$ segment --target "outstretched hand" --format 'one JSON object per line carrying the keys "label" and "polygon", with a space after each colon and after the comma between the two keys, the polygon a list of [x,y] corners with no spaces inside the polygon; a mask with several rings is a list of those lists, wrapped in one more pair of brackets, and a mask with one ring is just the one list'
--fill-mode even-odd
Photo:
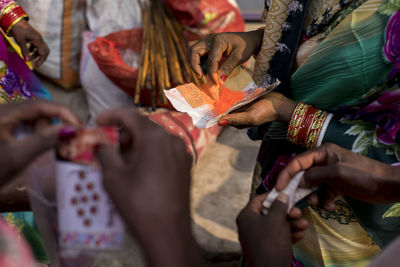
{"label": "outstretched hand", "polygon": [[224,126],[228,125],[233,126],[237,128],[245,128],[254,126],[258,126],[268,122],[277,121],[289,122],[291,118],[293,112],[296,107],[296,103],[279,93],[275,92],[271,92],[264,95],[264,96],[240,110],[229,114],[222,117],[219,121],[219,125]]}

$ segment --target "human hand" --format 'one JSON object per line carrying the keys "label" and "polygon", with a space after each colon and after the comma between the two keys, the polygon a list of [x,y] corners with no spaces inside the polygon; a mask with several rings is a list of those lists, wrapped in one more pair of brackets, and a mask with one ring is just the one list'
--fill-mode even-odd
{"label": "human hand", "polygon": [[261,214],[262,208],[262,204],[265,199],[267,194],[254,197],[240,213],[237,218],[237,222],[239,234],[239,239],[241,244],[244,257],[248,267],[269,266],[290,266],[291,252],[291,248],[292,242],[296,242],[304,237],[304,232],[308,225],[307,221],[301,218],[301,211],[297,208],[293,208],[287,216],[287,203],[288,199],[285,194],[280,194],[272,204],[266,216]]}
{"label": "human hand", "polygon": [[[50,51],[46,43],[43,39],[40,33],[35,30],[26,20],[22,19],[17,23],[13,26],[10,32],[21,49],[23,57],[26,61],[38,59],[35,63],[35,67],[42,65],[49,55]],[[30,44],[31,48],[28,48],[28,44]],[[33,52],[32,56],[29,52]]]}
{"label": "human hand", "polygon": [[[219,33],[210,35],[204,39],[199,41],[189,48],[189,59],[193,70],[199,77],[203,76],[203,72],[201,68],[201,57],[207,55],[208,55],[208,69],[207,71],[210,78],[213,82],[218,83],[218,79],[225,80],[232,72],[236,67],[248,61],[251,56],[258,53],[262,44],[264,30],[256,30],[255,31],[231,33]],[[217,74],[220,69],[220,78]],[[224,57],[227,59],[222,63]]]}
{"label": "human hand", "polygon": [[279,93],[275,92],[271,92],[266,94],[262,97],[254,102],[249,104],[244,110],[237,111],[224,116],[219,120],[219,125],[222,126],[230,125],[239,128],[244,128],[254,126],[258,126],[268,122],[277,121],[289,122],[296,106],[296,103]]}
{"label": "human hand", "polygon": [[140,114],[134,109],[119,109],[103,113],[97,117],[97,124],[104,126],[122,126],[121,139],[121,151],[110,145],[100,145],[97,154],[103,171],[103,183],[106,190],[129,227],[133,232],[144,249],[147,260],[150,266],[194,266],[195,253],[193,236],[191,232],[189,207],[190,201],[189,191],[190,185],[190,173],[192,161],[186,150],[184,143],[177,137],[170,135],[162,128]]}
{"label": "human hand", "polygon": [[[80,127],[80,121],[68,108],[45,101],[35,100],[14,104],[6,104],[0,105],[0,160],[1,164],[0,173],[0,186],[6,183],[20,172],[34,159],[42,153],[56,146],[61,142],[74,136],[75,131],[74,127]],[[22,125],[31,125],[33,129],[33,133],[28,133],[23,137],[19,138],[15,137],[15,131]],[[52,125],[51,120],[55,118],[60,119],[64,124]]]}
{"label": "human hand", "polygon": [[331,143],[327,143],[316,149],[306,152],[297,156],[290,162],[280,174],[277,181],[276,188],[279,191],[283,190],[294,176],[301,170],[306,170],[303,181],[300,186],[313,188],[322,184],[328,187],[320,200],[314,193],[309,199],[310,204],[315,205],[319,204],[327,210],[335,210],[335,205],[333,200],[336,195],[340,194],[364,201],[386,203],[397,202],[400,198],[398,194],[400,190],[400,172],[399,168],[388,165],[357,154]]}

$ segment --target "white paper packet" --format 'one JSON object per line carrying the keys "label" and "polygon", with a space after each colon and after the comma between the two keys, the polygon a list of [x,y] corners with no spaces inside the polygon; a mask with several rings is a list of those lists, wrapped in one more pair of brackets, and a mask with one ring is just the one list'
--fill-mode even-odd
{"label": "white paper packet", "polygon": [[252,80],[242,91],[243,98],[226,111],[222,113],[218,112],[213,103],[214,102],[207,102],[198,92],[202,90],[193,84],[187,84],[163,91],[176,110],[186,113],[191,117],[195,126],[199,128],[208,128],[215,125],[221,117],[250,103],[276,88],[279,84],[279,81],[267,87],[258,87]]}

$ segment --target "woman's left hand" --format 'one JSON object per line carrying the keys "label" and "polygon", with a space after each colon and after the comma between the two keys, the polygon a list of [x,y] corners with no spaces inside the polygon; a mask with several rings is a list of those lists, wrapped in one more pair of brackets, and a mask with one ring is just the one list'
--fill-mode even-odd
{"label": "woman's left hand", "polygon": [[268,122],[276,121],[280,121],[289,122],[296,106],[295,102],[287,98],[281,94],[276,92],[271,92],[252,103],[247,106],[244,111],[236,112],[227,115],[223,117],[219,120],[219,125],[222,126],[230,125],[239,128],[243,128],[261,125]]}
{"label": "woman's left hand", "polygon": [[[33,160],[42,153],[54,147],[67,138],[72,137],[75,128],[80,126],[80,121],[68,108],[45,101],[37,100],[32,100],[21,103],[0,105],[0,186],[5,184],[21,171]],[[32,128],[32,132],[24,133],[24,136],[20,138],[16,137],[16,132],[21,125],[30,125]],[[51,121],[55,118],[61,120],[64,124],[53,125]]]}
{"label": "woman's left hand", "polygon": [[[24,18],[22,20],[15,24],[12,28],[10,32],[21,49],[23,57],[26,61],[38,59],[35,63],[35,67],[42,65],[49,55],[50,51],[46,43],[39,32],[37,32]],[[28,43],[29,44],[34,47],[28,47]],[[32,55],[29,53],[32,52]]]}

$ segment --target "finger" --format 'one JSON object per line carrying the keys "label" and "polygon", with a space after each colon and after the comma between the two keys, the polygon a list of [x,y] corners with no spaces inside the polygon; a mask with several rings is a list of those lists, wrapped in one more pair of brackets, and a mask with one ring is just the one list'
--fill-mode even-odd
{"label": "finger", "polygon": [[303,231],[298,232],[292,233],[292,243],[295,243],[303,239],[305,235],[305,232]]}
{"label": "finger", "polygon": [[227,125],[239,128],[242,128],[251,126],[253,121],[250,115],[250,113],[245,111],[246,112],[232,113],[222,117],[219,121],[219,125],[221,126],[225,126]]}
{"label": "finger", "polygon": [[224,76],[228,77],[233,71],[234,69],[242,63],[241,60],[241,58],[238,52],[234,51],[234,53],[233,51],[222,65],[221,64],[220,71],[220,77],[224,75]]}
{"label": "finger", "polygon": [[190,64],[192,69],[198,77],[202,77],[203,76],[203,72],[201,66],[201,57],[205,55],[209,52],[209,48],[207,46],[207,42],[204,40],[202,40],[190,47],[189,52],[189,56]]}
{"label": "finger", "polygon": [[102,168],[103,172],[104,173],[105,173],[104,177],[108,177],[111,175],[105,175],[108,173],[112,173],[116,171],[116,170],[120,170],[124,165],[124,162],[116,146],[108,144],[101,144],[96,147],[96,155]]}
{"label": "finger", "polygon": [[34,42],[35,48],[36,46],[37,53],[39,56],[38,60],[35,63],[35,67],[38,67],[44,63],[44,62],[47,58],[50,52],[50,51],[46,43],[40,35],[38,35],[35,40]]}
{"label": "finger", "polygon": [[293,220],[290,222],[291,226],[291,230],[293,233],[296,232],[302,231],[306,230],[309,224],[307,220],[303,219],[295,219],[297,220]]}
{"label": "finger", "polygon": [[9,155],[10,159],[10,163],[14,164],[14,168],[18,168],[21,169],[25,167],[33,160],[38,156],[49,149],[54,148],[62,141],[60,137],[60,133],[64,126],[62,125],[52,125],[50,126],[42,127],[39,131],[28,135],[11,143],[10,147],[10,151],[11,155]]}
{"label": "finger", "polygon": [[246,208],[250,211],[254,213],[261,214],[262,209],[263,207],[263,203],[266,198],[268,195],[268,193],[264,193],[266,194],[258,195],[256,196],[251,199],[248,204],[245,208]]}
{"label": "finger", "polygon": [[297,156],[292,160],[289,163],[281,172],[278,177],[276,185],[276,189],[279,191],[283,190],[289,183],[292,178],[299,172],[302,170],[306,170],[317,164],[321,164],[326,161],[326,151],[318,148],[318,149],[306,152],[301,154]]}
{"label": "finger", "polygon": [[282,193],[281,192],[273,203],[272,203],[270,208],[269,208],[267,216],[281,217],[286,219],[287,209],[288,197],[286,194]]}
{"label": "finger", "polygon": [[149,123],[149,121],[145,119],[142,115],[138,113],[136,109],[117,109],[115,110],[107,111],[99,115],[96,119],[97,124],[103,126],[115,126],[123,128],[124,135],[124,139],[129,141],[130,144],[133,145],[136,143],[140,143],[142,133],[146,131],[143,130],[145,124]]}
{"label": "finger", "polygon": [[80,120],[67,108],[61,105],[42,100],[30,100],[25,102],[16,104],[10,104],[11,106],[7,105],[3,108],[7,110],[7,109],[11,108],[11,112],[9,114],[9,119],[13,121],[14,124],[16,124],[27,121],[31,121],[36,120],[40,118],[57,118],[66,123],[75,126],[80,126],[81,124]]}
{"label": "finger", "polygon": [[27,61],[29,61],[30,60],[29,51],[27,44],[28,44],[26,39],[23,37],[16,37],[15,41],[16,41],[21,49],[21,54],[22,52],[23,58]]}
{"label": "finger", "polygon": [[290,211],[288,215],[289,218],[292,219],[297,219],[301,218],[302,214],[301,210],[299,208],[295,207],[293,207]]}
{"label": "finger", "polygon": [[311,168],[305,172],[303,180],[304,180],[304,185],[307,187],[313,187],[318,186],[324,183],[325,183],[329,185],[332,178],[336,176],[335,166],[333,165],[329,165],[327,166],[318,166]]}
{"label": "finger", "polygon": [[311,194],[311,195],[307,197],[307,201],[309,204],[309,205],[313,206],[317,206],[319,202],[319,198],[318,198],[317,194]]}
{"label": "finger", "polygon": [[208,74],[213,82],[219,84],[218,75],[214,75],[218,73],[219,62],[221,61],[223,53],[225,52],[226,48],[226,43],[217,39],[216,38],[211,49],[209,53],[208,60]]}
{"label": "finger", "polygon": [[322,199],[320,196],[320,206],[324,209],[328,211],[332,211],[335,210],[336,206],[334,202],[334,197],[335,199],[336,195],[333,190],[327,189],[326,189],[324,193]]}

